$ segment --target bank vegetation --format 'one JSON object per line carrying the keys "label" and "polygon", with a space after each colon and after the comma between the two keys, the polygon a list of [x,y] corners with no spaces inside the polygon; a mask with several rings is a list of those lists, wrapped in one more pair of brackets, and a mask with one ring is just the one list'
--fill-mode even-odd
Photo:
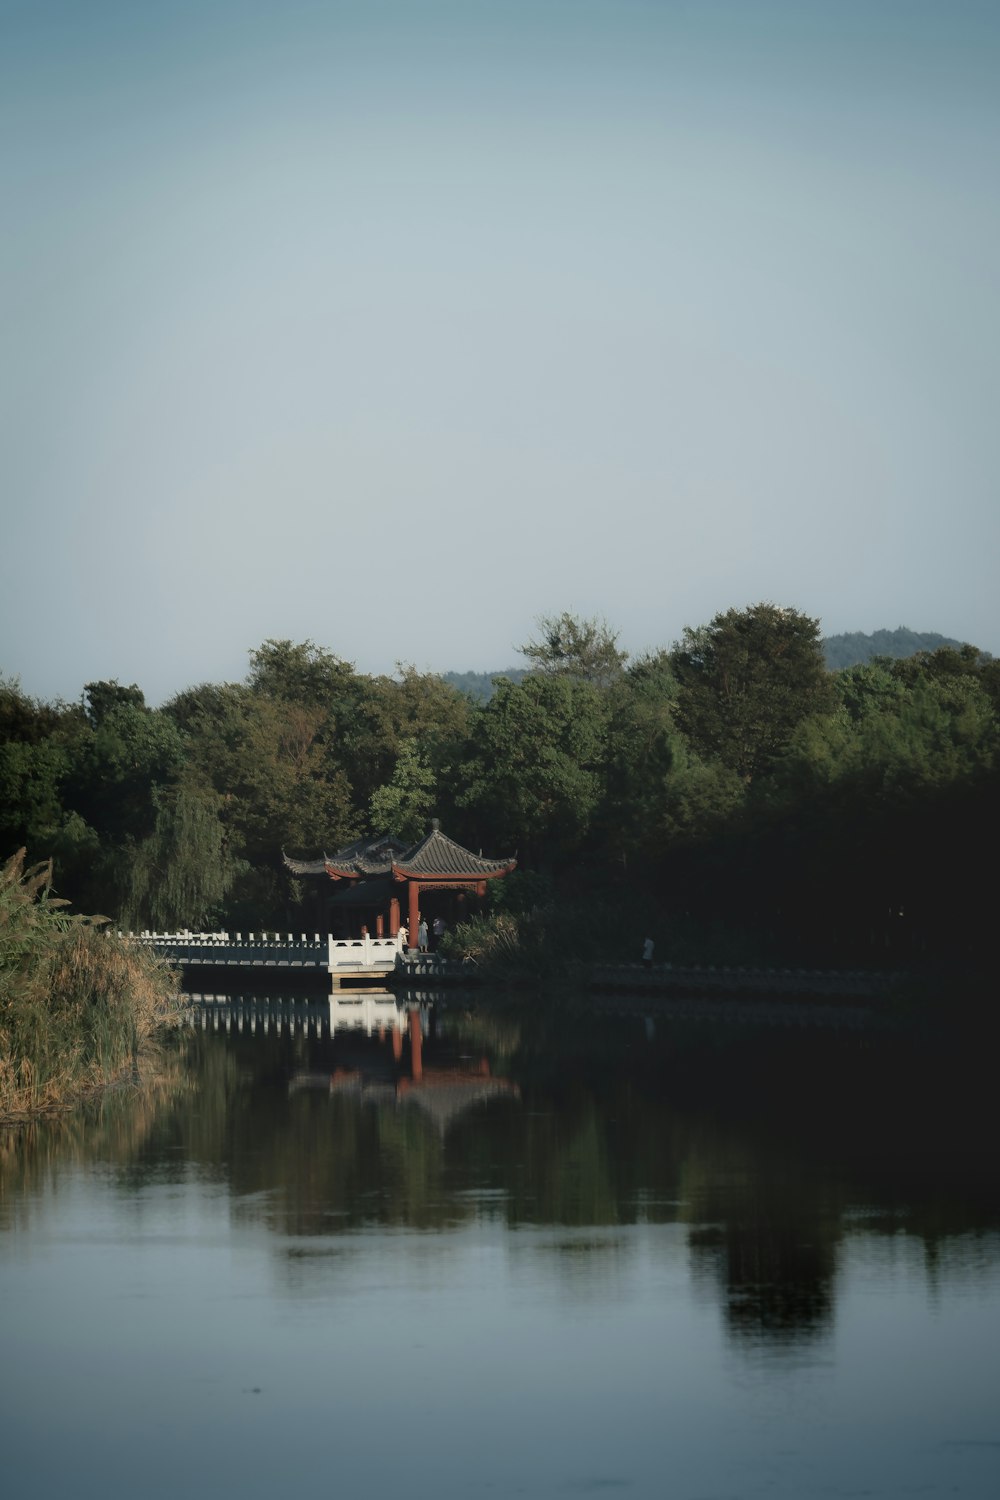
{"label": "bank vegetation", "polygon": [[168,1018],[176,984],[169,972],[152,955],[104,931],[107,919],[69,913],[68,902],[53,893],[50,860],[26,869],[23,848],[0,869],[0,1121],[16,1120],[63,1108],[84,1096],[130,1076],[137,1076],[158,1027]]}

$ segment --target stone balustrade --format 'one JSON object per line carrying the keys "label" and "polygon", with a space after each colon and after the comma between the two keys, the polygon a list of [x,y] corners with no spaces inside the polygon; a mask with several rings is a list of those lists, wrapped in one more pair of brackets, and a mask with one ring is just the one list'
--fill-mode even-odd
{"label": "stone balustrade", "polygon": [[338,939],[327,936],[270,932],[253,933],[197,932],[186,930],[171,933],[145,931],[118,934],[153,950],[173,964],[182,967],[216,966],[313,968],[326,969],[332,975],[385,974],[395,968],[403,950],[400,938],[366,936],[356,939]]}

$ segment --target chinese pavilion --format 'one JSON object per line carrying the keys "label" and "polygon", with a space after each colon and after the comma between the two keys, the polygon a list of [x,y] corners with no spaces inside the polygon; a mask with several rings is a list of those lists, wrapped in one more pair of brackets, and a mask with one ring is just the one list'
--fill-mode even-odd
{"label": "chinese pavilion", "polygon": [[409,846],[390,834],[356,841],[337,853],[306,862],[283,855],[284,865],[296,876],[325,875],[342,887],[332,897],[331,906],[345,918],[349,909],[374,921],[375,935],[397,937],[401,924],[401,910],[406,912],[408,948],[416,949],[422,896],[457,891],[460,903],[468,892],[484,897],[488,881],[503,877],[515,869],[516,859],[487,859],[460,846],[441,832],[438,820],[432,820],[430,832],[417,843]]}

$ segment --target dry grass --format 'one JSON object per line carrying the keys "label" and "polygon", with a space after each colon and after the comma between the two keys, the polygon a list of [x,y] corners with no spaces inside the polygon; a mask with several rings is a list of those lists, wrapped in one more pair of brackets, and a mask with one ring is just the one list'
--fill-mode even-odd
{"label": "dry grass", "polygon": [[52,896],[50,862],[25,870],[23,849],[0,870],[0,1121],[24,1118],[60,1108],[120,1077],[126,1069],[134,1068],[157,1028],[168,1018],[176,983],[169,971],[149,953],[100,930],[106,919],[69,915],[66,902]]}

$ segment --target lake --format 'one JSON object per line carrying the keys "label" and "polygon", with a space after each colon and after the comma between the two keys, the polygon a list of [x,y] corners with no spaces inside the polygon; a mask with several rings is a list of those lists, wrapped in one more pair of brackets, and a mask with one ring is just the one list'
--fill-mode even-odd
{"label": "lake", "polygon": [[668,1012],[582,999],[497,1006],[446,993],[407,1008],[386,995],[343,1004],[301,997],[198,997],[147,1087],[120,1090],[62,1120],[0,1134],[3,1490],[6,1495],[194,1496],[295,1494],[477,1496],[663,1495],[701,1500],[740,1496],[997,1496],[1000,1492],[1000,1185],[991,1052],[933,1035],[673,1021]]}

